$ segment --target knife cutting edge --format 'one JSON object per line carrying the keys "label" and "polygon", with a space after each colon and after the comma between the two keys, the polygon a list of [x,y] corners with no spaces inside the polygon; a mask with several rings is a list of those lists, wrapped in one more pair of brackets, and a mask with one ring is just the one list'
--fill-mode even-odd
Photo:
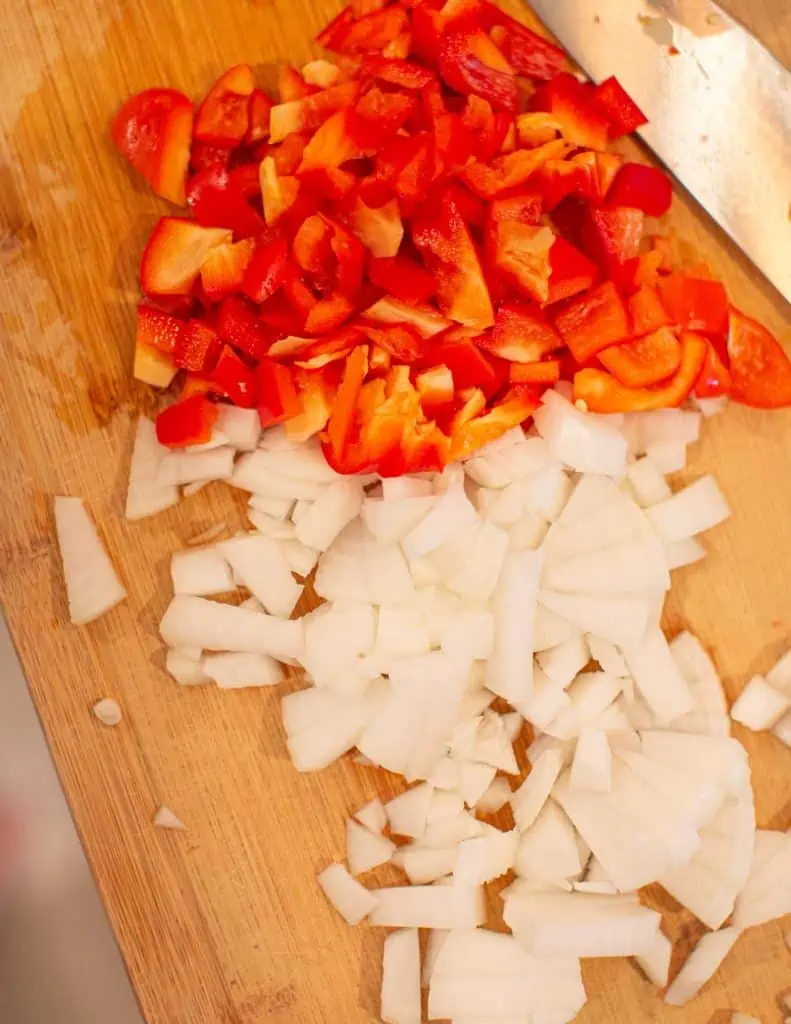
{"label": "knife cutting edge", "polygon": [[531,6],[588,74],[598,82],[614,73],[651,121],[639,134],[690,192],[791,303],[791,74],[744,28],[712,4],[711,9],[721,21],[719,32],[702,36],[674,22],[672,48],[660,44],[650,22],[661,13],[641,0],[531,0]]}

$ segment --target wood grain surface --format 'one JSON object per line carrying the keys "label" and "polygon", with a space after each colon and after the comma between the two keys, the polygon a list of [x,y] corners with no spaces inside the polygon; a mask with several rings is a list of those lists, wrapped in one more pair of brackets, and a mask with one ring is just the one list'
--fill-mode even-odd
{"label": "wood grain surface", "polygon": [[[164,675],[157,623],[169,598],[167,555],[220,518],[236,530],[244,521],[230,491],[213,486],[154,520],[129,524],[122,516],[134,415],[152,404],[150,391],[130,380],[137,265],[142,244],[165,206],[132,176],[108,143],[107,120],[129,92],[164,83],[199,96],[224,67],[244,60],[258,66],[262,85],[272,85],[277,60],[303,62],[316,52],[311,37],[335,10],[335,0],[7,0],[0,23],[0,311],[2,322],[0,441],[5,493],[0,509],[0,594],[73,811],[149,1024],[353,1024],[377,1018],[382,933],[348,928],[327,908],[315,885],[315,872],[343,853],[343,817],[390,782],[347,761],[317,776],[299,776],[287,760],[275,691],[218,693],[214,688],[181,689]],[[675,629],[688,624],[713,650],[731,696],[791,644],[787,567],[791,550],[791,414],[764,415],[735,408],[706,426],[689,474],[715,470],[734,507],[734,518],[706,541],[711,558],[677,575],[667,623]],[[778,996],[791,986],[791,962],[777,922],[743,936],[722,974],[685,1010],[669,1010],[627,962],[592,962],[584,966],[590,997],[582,1022],[661,1020],[705,1024],[719,1011],[740,1010],[779,1022]],[[129,590],[129,600],[89,628],[70,628],[54,538],[50,497],[60,493],[85,497]],[[789,342],[789,309],[692,203],[680,201],[672,222],[728,280],[733,296]],[[760,825],[786,828],[791,822],[791,753],[772,739],[737,731],[753,758]],[[729,8],[791,66],[791,10],[786,0],[732,0]],[[666,898],[668,932],[685,952],[702,929]],[[121,727],[108,731],[90,713],[91,704],[106,695],[118,698],[126,713]],[[186,834],[154,830],[150,818],[166,802],[190,827]]]}

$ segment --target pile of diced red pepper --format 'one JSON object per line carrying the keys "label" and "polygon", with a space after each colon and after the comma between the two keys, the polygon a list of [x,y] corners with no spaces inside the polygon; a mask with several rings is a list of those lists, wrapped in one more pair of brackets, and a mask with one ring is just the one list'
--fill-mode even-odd
{"label": "pile of diced red pepper", "polygon": [[770,332],[730,306],[725,289],[703,266],[673,268],[670,243],[645,225],[670,208],[673,187],[665,173],[610,152],[609,143],[643,125],[646,119],[614,78],[594,87],[573,76],[562,51],[485,0],[355,0],[317,38],[340,59],[281,69],[277,104],[257,87],[251,67],[239,64],[220,77],[198,108],[174,89],[152,89],[130,99],[113,121],[113,140],[160,196],[189,207],[193,218],[162,217],[143,256],[135,375],[156,386],[168,387],[179,370],[186,371],[178,400],[158,417],[159,440],[175,448],[208,440],[219,399],[258,409],[264,426],[280,423],[297,440],[320,433],[327,458],[339,472],[378,471],[384,475],[438,469],[530,418],[544,388],[569,379],[580,407],[605,413],[677,406],[689,396],[727,396],[760,408],[791,404],[791,364]]}

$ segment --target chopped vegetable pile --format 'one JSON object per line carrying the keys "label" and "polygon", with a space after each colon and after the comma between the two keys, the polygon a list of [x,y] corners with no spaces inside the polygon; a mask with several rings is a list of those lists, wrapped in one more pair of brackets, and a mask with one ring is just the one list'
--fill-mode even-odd
{"label": "chopped vegetable pile", "polygon": [[285,423],[288,436],[301,441],[320,432],[326,459],[339,473],[376,472],[384,476],[438,470],[531,418],[543,390],[559,380],[573,381],[574,400],[592,412],[613,413],[680,406],[689,395],[722,396],[759,407],[791,405],[791,363],[770,332],[730,305],[725,289],[703,265],[674,266],[669,242],[649,223],[672,205],[672,183],[663,171],[627,161],[609,146],[647,121],[614,78],[595,87],[574,77],[563,52],[485,0],[373,1],[345,8],[317,38],[340,59],[281,69],[278,103],[257,87],[251,67],[239,64],[222,75],[195,111],[189,98],[172,89],[151,89],[129,99],[112,123],[113,141],[160,196],[190,208],[193,219],[166,215],[157,223],[142,257],[135,376],[165,388],[184,370],[179,399],[156,422],[160,442],[178,448],[208,440],[217,415],[216,399],[259,410],[263,426]]}

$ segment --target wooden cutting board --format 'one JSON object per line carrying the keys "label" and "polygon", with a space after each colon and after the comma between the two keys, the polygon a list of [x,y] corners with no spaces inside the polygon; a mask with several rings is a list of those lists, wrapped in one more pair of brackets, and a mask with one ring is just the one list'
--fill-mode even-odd
{"label": "wooden cutting board", "polygon": [[[229,490],[212,487],[155,520],[129,524],[122,518],[134,415],[152,406],[152,395],[130,378],[138,254],[164,206],[127,169],[108,143],[107,120],[127,94],[164,83],[199,96],[224,67],[244,60],[260,66],[261,83],[271,87],[278,59],[302,63],[317,52],[310,39],[336,9],[333,0],[127,0],[12,0],[3,9],[0,75],[0,309],[3,341],[0,449],[7,489],[0,513],[0,594],[75,817],[149,1024],[358,1023],[377,1017],[382,933],[345,927],[323,902],[314,882],[316,871],[343,854],[344,816],[390,783],[346,760],[318,776],[299,777],[287,760],[275,691],[220,693],[212,688],[181,689],[165,676],[157,623],[169,599],[168,554],[222,518],[235,530],[244,520]],[[689,473],[715,470],[735,509],[732,521],[706,540],[711,559],[678,575],[668,619],[673,629],[687,624],[711,647],[732,696],[756,670],[766,670],[791,643],[787,566],[791,545],[791,465],[787,444],[791,414],[764,415],[735,408],[707,425]],[[791,985],[791,964],[779,923],[746,934],[718,979],[686,1010],[668,1011],[628,962],[586,964],[590,1001],[581,1021],[667,1020],[703,1024],[717,1011],[737,1009],[778,1021],[777,996]],[[129,601],[83,630],[69,626],[54,537],[51,500],[55,493],[85,497],[129,589]],[[788,308],[693,204],[681,200],[672,222],[727,279],[737,300],[790,342]],[[759,824],[784,828],[791,824],[791,753],[771,738],[738,732],[754,761]],[[785,0],[732,0],[732,9],[791,66],[791,12]],[[685,951],[702,929],[666,899],[668,931]],[[119,699],[126,717],[115,731],[99,726],[89,708],[105,695]],[[190,827],[186,834],[154,830],[150,818],[166,802]]]}

